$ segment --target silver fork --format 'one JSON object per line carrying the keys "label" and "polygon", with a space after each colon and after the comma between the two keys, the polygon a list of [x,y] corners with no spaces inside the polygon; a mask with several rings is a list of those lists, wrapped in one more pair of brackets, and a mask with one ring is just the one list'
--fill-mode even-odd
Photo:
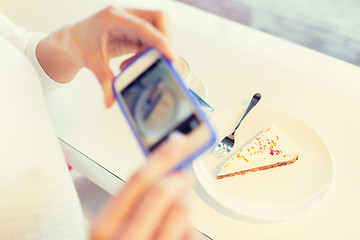
{"label": "silver fork", "polygon": [[259,93],[255,93],[250,102],[249,105],[244,113],[241,118],[236,125],[232,133],[222,139],[217,145],[214,150],[213,154],[219,156],[223,156],[229,153],[232,149],[234,145],[235,139],[234,134],[237,129],[242,121],[250,111],[259,101],[261,97],[261,94]]}

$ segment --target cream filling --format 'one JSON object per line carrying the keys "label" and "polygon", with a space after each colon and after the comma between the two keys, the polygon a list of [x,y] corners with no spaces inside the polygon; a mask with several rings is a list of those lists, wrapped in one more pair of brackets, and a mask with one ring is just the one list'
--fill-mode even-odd
{"label": "cream filling", "polygon": [[224,175],[260,167],[275,164],[281,162],[289,161],[297,157],[299,154],[291,140],[275,126],[271,126],[271,127],[262,132],[245,146],[231,157],[229,161],[222,166],[222,169],[218,175]]}

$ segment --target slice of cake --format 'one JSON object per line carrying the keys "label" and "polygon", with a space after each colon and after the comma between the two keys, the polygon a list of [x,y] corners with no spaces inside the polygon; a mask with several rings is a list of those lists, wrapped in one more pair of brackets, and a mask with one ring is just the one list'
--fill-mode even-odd
{"label": "slice of cake", "polygon": [[275,126],[271,126],[256,137],[236,153],[223,165],[221,170],[216,179],[222,179],[228,177],[239,175],[242,175],[248,172],[254,172],[291,164],[297,160],[299,156],[297,149],[289,138]]}

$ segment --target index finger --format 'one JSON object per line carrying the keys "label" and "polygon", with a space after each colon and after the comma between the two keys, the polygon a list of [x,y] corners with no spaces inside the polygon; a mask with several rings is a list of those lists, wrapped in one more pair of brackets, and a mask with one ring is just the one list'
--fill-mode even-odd
{"label": "index finger", "polygon": [[165,34],[158,29],[150,22],[129,13],[128,20],[129,22],[127,23],[128,31],[133,31],[135,36],[136,36],[146,45],[151,46],[156,48],[172,61],[177,57],[171,45],[170,40]]}
{"label": "index finger", "polygon": [[129,34],[132,38],[136,38],[141,45],[146,47],[147,46],[156,48],[168,58],[171,60],[175,59],[176,55],[172,47],[168,34],[167,25],[164,20],[153,20],[155,19],[149,11],[143,10],[121,10],[114,8],[110,8],[110,17],[111,21],[107,23],[111,31],[118,32],[122,34]]}
{"label": "index finger", "polygon": [[169,19],[167,14],[162,11],[157,10],[153,10],[133,9],[126,9],[124,10],[134,15],[147,21],[160,31],[169,39],[171,39],[169,28]]}

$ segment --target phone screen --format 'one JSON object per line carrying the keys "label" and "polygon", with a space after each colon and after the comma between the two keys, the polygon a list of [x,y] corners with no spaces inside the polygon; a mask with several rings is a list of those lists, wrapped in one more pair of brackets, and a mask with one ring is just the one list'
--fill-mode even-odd
{"label": "phone screen", "polygon": [[194,114],[195,110],[187,97],[180,88],[165,64],[159,59],[131,83],[123,89],[120,93],[124,99],[129,112],[133,118],[138,133],[148,151],[152,151],[174,131],[178,131],[185,134],[190,132],[200,124],[198,117]]}

